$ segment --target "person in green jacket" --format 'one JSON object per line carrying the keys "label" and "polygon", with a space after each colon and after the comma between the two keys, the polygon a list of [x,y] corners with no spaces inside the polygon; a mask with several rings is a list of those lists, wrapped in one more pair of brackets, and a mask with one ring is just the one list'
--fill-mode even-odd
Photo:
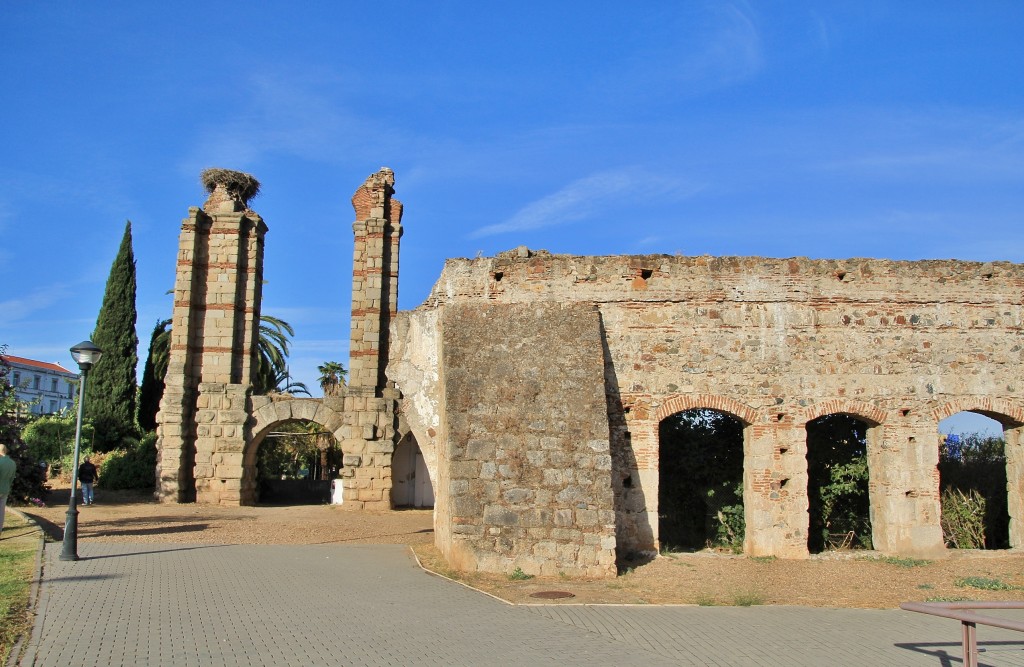
{"label": "person in green jacket", "polygon": [[11,490],[16,471],[16,465],[13,459],[7,455],[8,451],[6,444],[0,443],[0,535],[2,532],[7,500]]}

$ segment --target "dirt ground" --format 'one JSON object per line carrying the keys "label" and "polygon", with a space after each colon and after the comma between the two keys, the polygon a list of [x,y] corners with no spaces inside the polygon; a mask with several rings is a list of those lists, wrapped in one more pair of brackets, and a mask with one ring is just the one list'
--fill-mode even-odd
{"label": "dirt ground", "polygon": [[[566,603],[743,605],[756,604],[894,608],[906,600],[1024,600],[1024,552],[951,551],[949,557],[931,562],[886,558],[872,552],[854,551],[831,552],[800,561],[745,557],[708,552],[666,554],[646,564],[623,564],[621,575],[613,579],[585,580],[563,577],[512,580],[506,575],[451,573],[433,545],[432,511],[352,512],[330,505],[227,507],[186,504],[158,504],[147,494],[97,490],[97,504],[79,508],[79,544],[97,541],[256,544],[334,544],[379,543],[411,545],[425,567],[515,603]],[[67,489],[52,492],[45,508],[20,508],[39,522],[51,539],[61,539],[68,497]],[[549,592],[572,593],[572,597],[550,600],[530,596]],[[1005,590],[986,590],[978,585]]]}

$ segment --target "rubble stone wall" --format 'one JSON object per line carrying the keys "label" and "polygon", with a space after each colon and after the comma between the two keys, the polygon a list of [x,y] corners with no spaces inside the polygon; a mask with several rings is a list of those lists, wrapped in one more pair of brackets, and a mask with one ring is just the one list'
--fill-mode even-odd
{"label": "rubble stone wall", "polygon": [[526,574],[574,574],[605,577],[615,573],[615,514],[613,505],[610,452],[599,314],[593,304],[453,304],[442,313],[442,384],[439,492],[437,501],[440,546],[450,562],[459,569],[510,572],[519,567]]}
{"label": "rubble stone wall", "polygon": [[[422,331],[429,312],[460,306],[486,311],[496,305],[593,304],[600,314],[605,349],[604,388],[607,398],[619,550],[652,552],[658,548],[658,427],[661,420],[678,411],[701,407],[726,411],[744,422],[746,553],[798,558],[807,556],[807,506],[806,423],[822,415],[841,412],[854,415],[869,424],[868,453],[874,548],[904,555],[933,555],[943,550],[938,489],[938,420],[961,409],[979,411],[1000,421],[1007,430],[1011,545],[1024,547],[1024,475],[1020,433],[1024,418],[1024,265],[997,262],[773,259],[754,257],[615,256],[609,257],[555,256],[521,249],[490,258],[449,260],[429,299],[418,310],[402,315]],[[551,347],[548,338],[524,337],[533,344],[517,348],[526,357],[543,364],[591,342],[578,340]],[[459,339],[471,351],[480,340],[450,338],[446,328],[441,386]],[[404,409],[418,411],[417,421],[432,421],[429,400]],[[545,411],[572,396],[549,392],[541,405]],[[389,377],[403,389],[402,363],[394,359]],[[480,395],[478,400],[494,409],[496,396]],[[492,326],[488,336],[506,340],[503,332]],[[490,374],[489,363],[481,359],[476,368]]]}

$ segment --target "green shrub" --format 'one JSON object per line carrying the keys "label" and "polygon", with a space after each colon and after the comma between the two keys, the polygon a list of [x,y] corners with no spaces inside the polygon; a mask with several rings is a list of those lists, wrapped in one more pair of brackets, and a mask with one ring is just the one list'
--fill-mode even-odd
{"label": "green shrub", "polygon": [[100,482],[104,489],[137,489],[152,488],[155,484],[156,452],[156,437],[154,432],[144,436],[142,440],[125,449],[115,450],[107,454],[102,463],[100,474]]}
{"label": "green shrub", "polygon": [[956,579],[954,583],[957,587],[967,587],[981,590],[1000,591],[1015,590],[1019,588],[997,579],[975,576]]}
{"label": "green shrub", "polygon": [[534,578],[534,576],[524,573],[520,567],[516,567],[513,571],[509,576],[509,580],[519,581],[528,580]]}
{"label": "green shrub", "polygon": [[986,500],[978,491],[971,489],[966,493],[956,488],[947,488],[941,495],[941,526],[945,542],[949,547],[981,549],[985,547],[985,530]]}

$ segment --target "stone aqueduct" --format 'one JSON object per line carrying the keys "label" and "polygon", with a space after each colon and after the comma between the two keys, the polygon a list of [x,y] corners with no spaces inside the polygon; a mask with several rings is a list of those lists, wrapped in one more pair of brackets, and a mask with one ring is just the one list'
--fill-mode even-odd
{"label": "stone aqueduct", "polygon": [[806,558],[808,521],[806,423],[826,414],[847,413],[867,423],[871,521],[875,548],[885,553],[931,557],[944,551],[940,526],[937,421],[963,410],[979,412],[1000,421],[1006,436],[1010,545],[1024,547],[1024,265],[998,262],[773,259],[754,257],[617,256],[580,258],[519,249],[490,258],[448,260],[428,300],[413,312],[396,310],[402,206],[393,196],[394,174],[383,168],[355,191],[355,210],[350,382],[343,395],[320,400],[252,395],[250,382],[260,310],[265,223],[248,206],[250,176],[220,170],[205,179],[210,198],[183,221],[177,265],[171,358],[160,416],[157,496],[165,502],[256,503],[255,454],[265,433],[286,420],[312,420],[334,434],[343,452],[344,509],[389,509],[392,457],[400,440],[413,437],[421,450],[435,493],[436,544],[456,568],[507,571],[519,566],[527,573],[614,574],[616,556],[658,548],[658,426],[665,417],[692,408],[720,409],[743,422],[745,553]]}

